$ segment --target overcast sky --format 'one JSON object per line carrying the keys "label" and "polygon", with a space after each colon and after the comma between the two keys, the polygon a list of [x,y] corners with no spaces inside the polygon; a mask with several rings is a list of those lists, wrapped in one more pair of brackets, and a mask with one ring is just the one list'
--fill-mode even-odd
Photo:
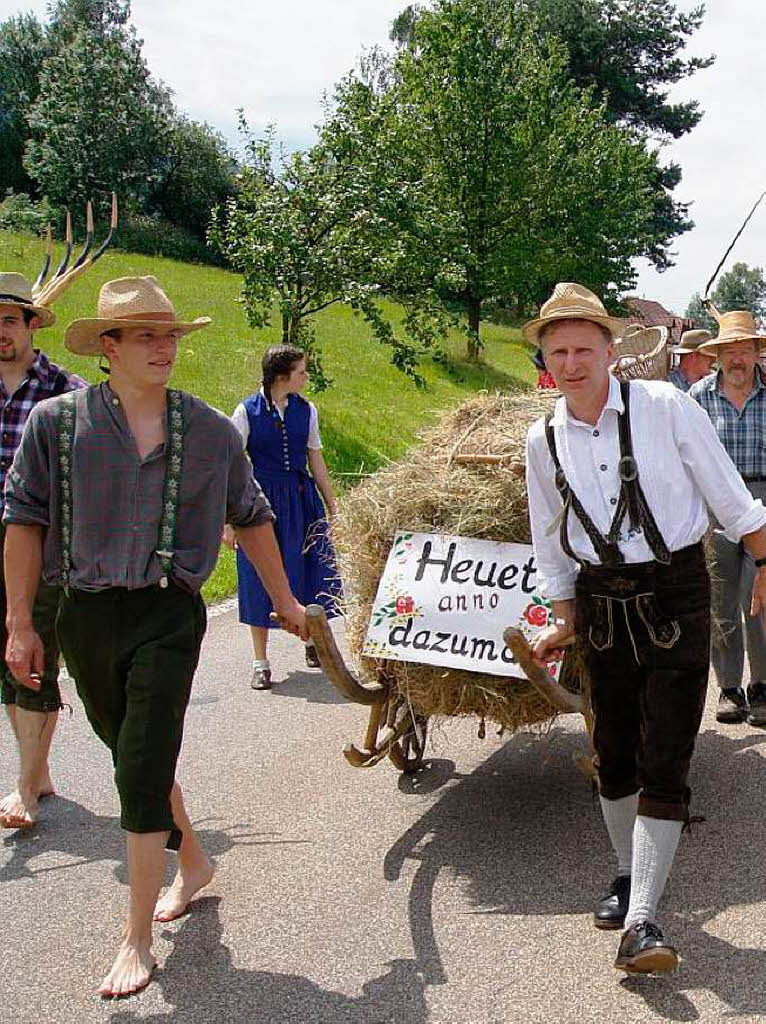
{"label": "overcast sky", "polygon": [[[321,96],[354,64],[363,47],[387,45],[390,22],[408,0],[281,0],[277,4],[246,0],[133,0],[133,21],[144,42],[144,52],[152,72],[174,90],[177,105],[197,119],[210,121],[236,143],[236,108],[243,107],[253,128],[276,122],[280,136],[292,147],[307,145],[314,139],[313,125],[321,118]],[[638,292],[682,313],[692,292],[701,290],[757,195],[766,188],[763,117],[766,88],[766,2],[762,0],[708,0],[705,24],[693,39],[690,54],[717,54],[717,63],[674,88],[674,98],[698,98],[706,114],[696,130],[664,151],[681,164],[685,176],[675,195],[691,202],[696,228],[677,241],[677,266],[661,276],[647,266],[641,269]],[[766,262],[766,199],[729,259],[761,266]],[[0,0],[0,18],[26,9],[44,15],[46,1]],[[695,4],[684,0],[678,6],[687,10]]]}

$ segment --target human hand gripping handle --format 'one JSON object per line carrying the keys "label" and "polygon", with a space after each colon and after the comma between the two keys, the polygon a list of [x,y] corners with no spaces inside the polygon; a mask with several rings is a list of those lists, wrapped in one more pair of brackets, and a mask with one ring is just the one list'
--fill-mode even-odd
{"label": "human hand gripping handle", "polygon": [[536,659],[542,665],[561,660],[564,653],[563,648],[574,641],[574,618],[575,602],[571,600],[553,601],[554,622],[540,631],[532,645],[533,652]]}
{"label": "human hand gripping handle", "polygon": [[41,677],[44,671],[44,652],[41,640],[34,628],[32,611],[41,576],[42,562],[42,528],[38,526],[7,524],[4,549],[4,573],[6,586],[8,639],[5,654],[7,666],[17,682],[37,692],[41,687]]}

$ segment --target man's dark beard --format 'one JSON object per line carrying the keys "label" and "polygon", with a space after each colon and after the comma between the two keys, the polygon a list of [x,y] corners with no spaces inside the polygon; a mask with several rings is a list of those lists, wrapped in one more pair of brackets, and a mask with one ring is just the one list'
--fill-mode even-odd
{"label": "man's dark beard", "polygon": [[14,361],[17,357],[17,353],[14,345],[8,352],[4,351],[2,347],[0,347],[0,362],[7,362]]}

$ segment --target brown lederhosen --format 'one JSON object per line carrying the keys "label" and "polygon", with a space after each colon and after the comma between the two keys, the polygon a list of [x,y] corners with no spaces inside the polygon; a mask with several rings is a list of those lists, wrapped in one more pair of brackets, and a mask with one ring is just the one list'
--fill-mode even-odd
{"label": "brown lederhosen", "polygon": [[[560,534],[561,549],[581,565],[576,585],[575,629],[589,671],[594,722],[594,744],[601,795],[616,800],[640,791],[639,814],[657,818],[687,820],[690,793],[687,784],[688,770],[702,715],[709,671],[710,629],[710,584],[701,543],[670,553],[661,535],[639,483],[630,434],[628,383],[621,383],[624,411],[619,417],[621,492],[608,537],[602,536],[567,483],[557,455],[550,417],[546,423],[546,436],[556,470],[556,483],[564,505]],[[626,515],[634,532],[643,531],[655,560],[642,563],[626,563],[617,543]],[[569,543],[567,521],[570,508],[581,523],[602,564],[593,564],[575,555]]]}

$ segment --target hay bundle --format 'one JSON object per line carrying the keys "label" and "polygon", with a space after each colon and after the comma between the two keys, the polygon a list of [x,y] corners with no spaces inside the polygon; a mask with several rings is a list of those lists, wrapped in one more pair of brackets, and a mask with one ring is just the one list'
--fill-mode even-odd
{"label": "hay bundle", "polygon": [[[504,542],[531,543],[524,476],[519,472],[527,430],[533,421],[552,410],[556,392],[479,396],[446,413],[434,428],[421,434],[421,443],[401,461],[377,472],[344,497],[332,532],[345,589],[346,634],[359,676],[369,682],[382,676],[402,693],[422,715],[477,715],[494,721],[509,731],[550,720],[555,715],[549,703],[527,682],[454,669],[363,657],[361,653],[373,603],[395,533],[399,530],[445,533]],[[462,455],[506,457],[497,464],[455,461]],[[579,682],[573,679],[568,688],[579,689]]]}

